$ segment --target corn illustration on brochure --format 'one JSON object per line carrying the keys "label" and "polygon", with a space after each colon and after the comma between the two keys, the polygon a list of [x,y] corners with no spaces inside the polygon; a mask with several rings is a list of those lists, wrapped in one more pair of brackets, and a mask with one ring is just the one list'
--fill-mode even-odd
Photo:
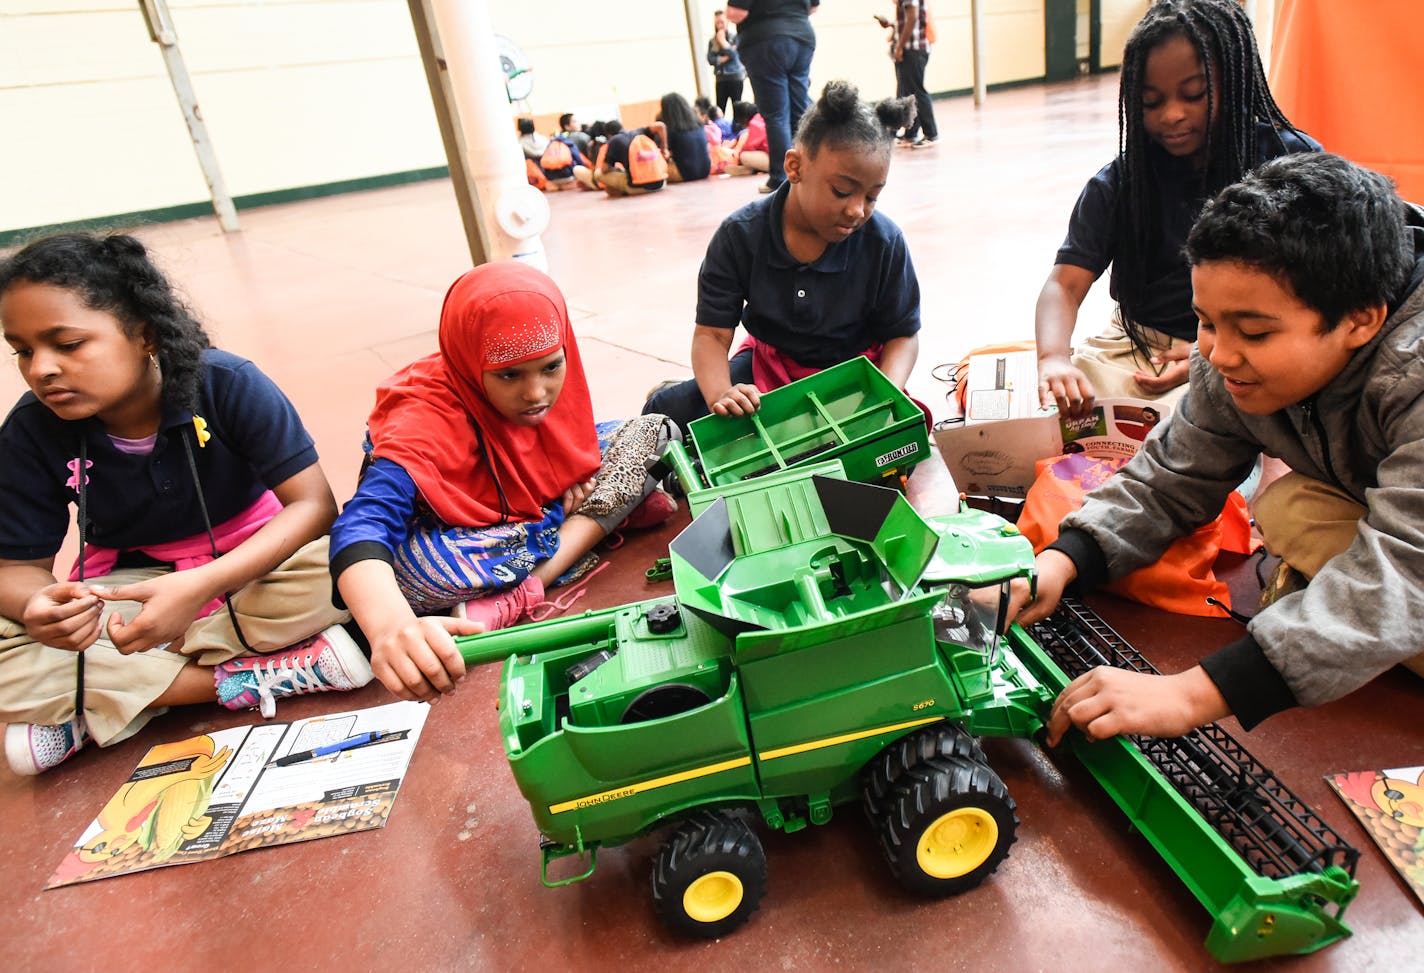
{"label": "corn illustration on brochure", "polygon": [[242,851],[384,827],[428,713],[427,703],[400,702],[382,706],[295,721],[235,727],[153,747],[80,837],[46,884],[46,889],[155,868],[214,859]]}
{"label": "corn illustration on brochure", "polygon": [[1424,765],[1411,767],[1327,775],[1326,780],[1364,827],[1424,907]]}

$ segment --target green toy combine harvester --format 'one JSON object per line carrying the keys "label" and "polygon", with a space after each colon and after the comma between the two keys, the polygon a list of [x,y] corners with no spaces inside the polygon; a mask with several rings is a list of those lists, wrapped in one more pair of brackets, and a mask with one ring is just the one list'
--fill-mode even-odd
{"label": "green toy combine harvester", "polygon": [[[458,640],[468,665],[504,661],[498,717],[507,758],[542,835],[543,881],[552,887],[589,878],[599,850],[663,827],[669,832],[655,860],[652,887],[655,910],[672,928],[717,937],[746,921],[765,893],[766,859],[749,817],[787,833],[828,821],[839,806],[860,803],[899,882],[915,892],[941,897],[975,887],[998,867],[1015,839],[1016,806],[979,747],[979,736],[1032,738],[1043,728],[1054,697],[1075,675],[1102,663],[1153,672],[1149,664],[1087,608],[1071,603],[1031,631],[1005,625],[1010,581],[1034,578],[1033,552],[1012,524],[972,508],[926,521],[892,488],[929,450],[920,410],[862,358],[767,394],[754,417],[698,419],[690,431],[696,463],[676,443],[665,459],[685,488],[696,519],[671,543],[669,565],[676,595]],[[1349,935],[1341,916],[1358,889],[1352,875],[1358,853],[1226,734],[1214,725],[1177,739],[1117,738],[1090,745],[1077,735],[1067,744],[1214,917],[1205,946],[1223,962],[1311,951]],[[573,854],[587,859],[587,870],[569,879],[551,879],[549,863]]]}

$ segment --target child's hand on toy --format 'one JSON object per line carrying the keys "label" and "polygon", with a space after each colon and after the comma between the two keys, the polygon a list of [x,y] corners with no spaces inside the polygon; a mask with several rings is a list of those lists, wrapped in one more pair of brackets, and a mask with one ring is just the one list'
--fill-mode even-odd
{"label": "child's hand on toy", "polygon": [[186,631],[202,610],[215,596],[197,570],[175,572],[135,583],[115,586],[93,586],[94,593],[106,601],[132,601],[141,603],[140,612],[127,622],[117,613],[110,614],[107,624],[107,633],[115,648],[122,654],[130,654],[156,648],[168,648],[181,640]]}
{"label": "child's hand on toy", "polygon": [[1134,372],[1134,379],[1143,390],[1154,395],[1160,395],[1187,382],[1189,378],[1189,358],[1191,350],[1191,344],[1181,344],[1154,356],[1150,360],[1153,365],[1164,366],[1160,373],[1140,370]]}
{"label": "child's hand on toy", "polygon": [[58,582],[35,591],[26,602],[21,619],[29,636],[36,641],[62,650],[81,651],[93,643],[99,636],[103,601],[85,584],[77,582]]}
{"label": "child's hand on toy", "polygon": [[453,692],[466,673],[466,667],[452,636],[476,634],[484,630],[478,622],[450,617],[413,617],[392,629],[380,633],[371,639],[371,663],[374,674],[386,688],[402,700],[430,701]]}
{"label": "child's hand on toy", "polygon": [[575,484],[565,491],[561,499],[565,517],[572,515],[582,506],[597,484],[597,477],[592,477],[584,482]]}
{"label": "child's hand on toy", "polygon": [[714,401],[709,404],[709,409],[715,414],[725,416],[736,416],[751,415],[759,409],[760,392],[754,385],[745,383],[733,386],[725,391]]}
{"label": "child's hand on toy", "polygon": [[1059,411],[1068,417],[1083,417],[1092,409],[1095,402],[1095,390],[1091,382],[1083,372],[1071,363],[1067,356],[1050,356],[1039,360],[1039,394],[1041,407],[1047,409],[1056,405]]}
{"label": "child's hand on toy", "polygon": [[1168,737],[1180,736],[1202,725],[1230,715],[1230,709],[1213,681],[1200,666],[1172,675],[1145,674],[1104,666],[1094,669],[1073,680],[1058,697],[1053,706],[1047,726],[1047,745],[1056,746],[1070,727],[1077,727],[1091,743],[1122,734]]}
{"label": "child's hand on toy", "polygon": [[1018,622],[1022,626],[1031,625],[1049,616],[1058,606],[1067,587],[1077,576],[1077,567],[1068,556],[1057,550],[1045,550],[1036,557],[1038,577],[1036,595],[1030,600],[1028,581],[1016,578],[1010,585],[1010,603],[1007,618],[1008,623]]}

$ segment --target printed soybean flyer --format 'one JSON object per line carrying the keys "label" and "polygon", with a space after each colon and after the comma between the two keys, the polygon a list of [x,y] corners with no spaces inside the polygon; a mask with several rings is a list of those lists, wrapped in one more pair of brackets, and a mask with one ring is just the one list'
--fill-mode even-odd
{"label": "printed soybean flyer", "polygon": [[383,706],[291,722],[235,727],[153,747],[80,837],[46,884],[46,889],[155,868],[208,860],[243,851],[384,827],[429,710],[427,703],[399,702]]}

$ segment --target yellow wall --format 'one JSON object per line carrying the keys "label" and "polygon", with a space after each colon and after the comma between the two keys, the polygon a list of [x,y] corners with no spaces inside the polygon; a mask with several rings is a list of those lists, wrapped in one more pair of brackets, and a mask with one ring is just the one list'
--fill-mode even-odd
{"label": "yellow wall", "polygon": [[[437,167],[445,162],[405,0],[168,0],[184,55],[230,194],[242,196]],[[157,45],[150,42],[135,0],[0,0],[0,107],[5,147],[0,160],[0,231],[203,202],[209,198]],[[534,89],[525,107],[538,116],[574,110],[587,122],[608,115],[584,110],[652,101],[670,89],[694,95],[698,71],[710,92],[711,72],[702,58],[716,0],[697,0],[697,59],[689,48],[685,10],[680,0],[630,0],[600,7],[583,0],[488,0],[495,30],[517,42],[534,67]],[[891,8],[888,0],[829,0],[813,19],[819,40],[811,78],[815,89],[834,77],[852,79],[869,99],[893,95],[894,83],[883,32],[870,18]],[[1043,75],[1043,0],[983,0],[985,71],[989,84],[1031,79]],[[972,82],[968,0],[942,0],[935,6],[939,40],[929,64],[927,87],[936,92],[967,89]],[[1103,0],[1105,22],[1121,8],[1129,29],[1143,3]]]}
{"label": "yellow wall", "polygon": [[1148,8],[1148,0],[1101,0],[1101,66],[1117,66],[1121,64],[1123,50],[1132,29]]}

